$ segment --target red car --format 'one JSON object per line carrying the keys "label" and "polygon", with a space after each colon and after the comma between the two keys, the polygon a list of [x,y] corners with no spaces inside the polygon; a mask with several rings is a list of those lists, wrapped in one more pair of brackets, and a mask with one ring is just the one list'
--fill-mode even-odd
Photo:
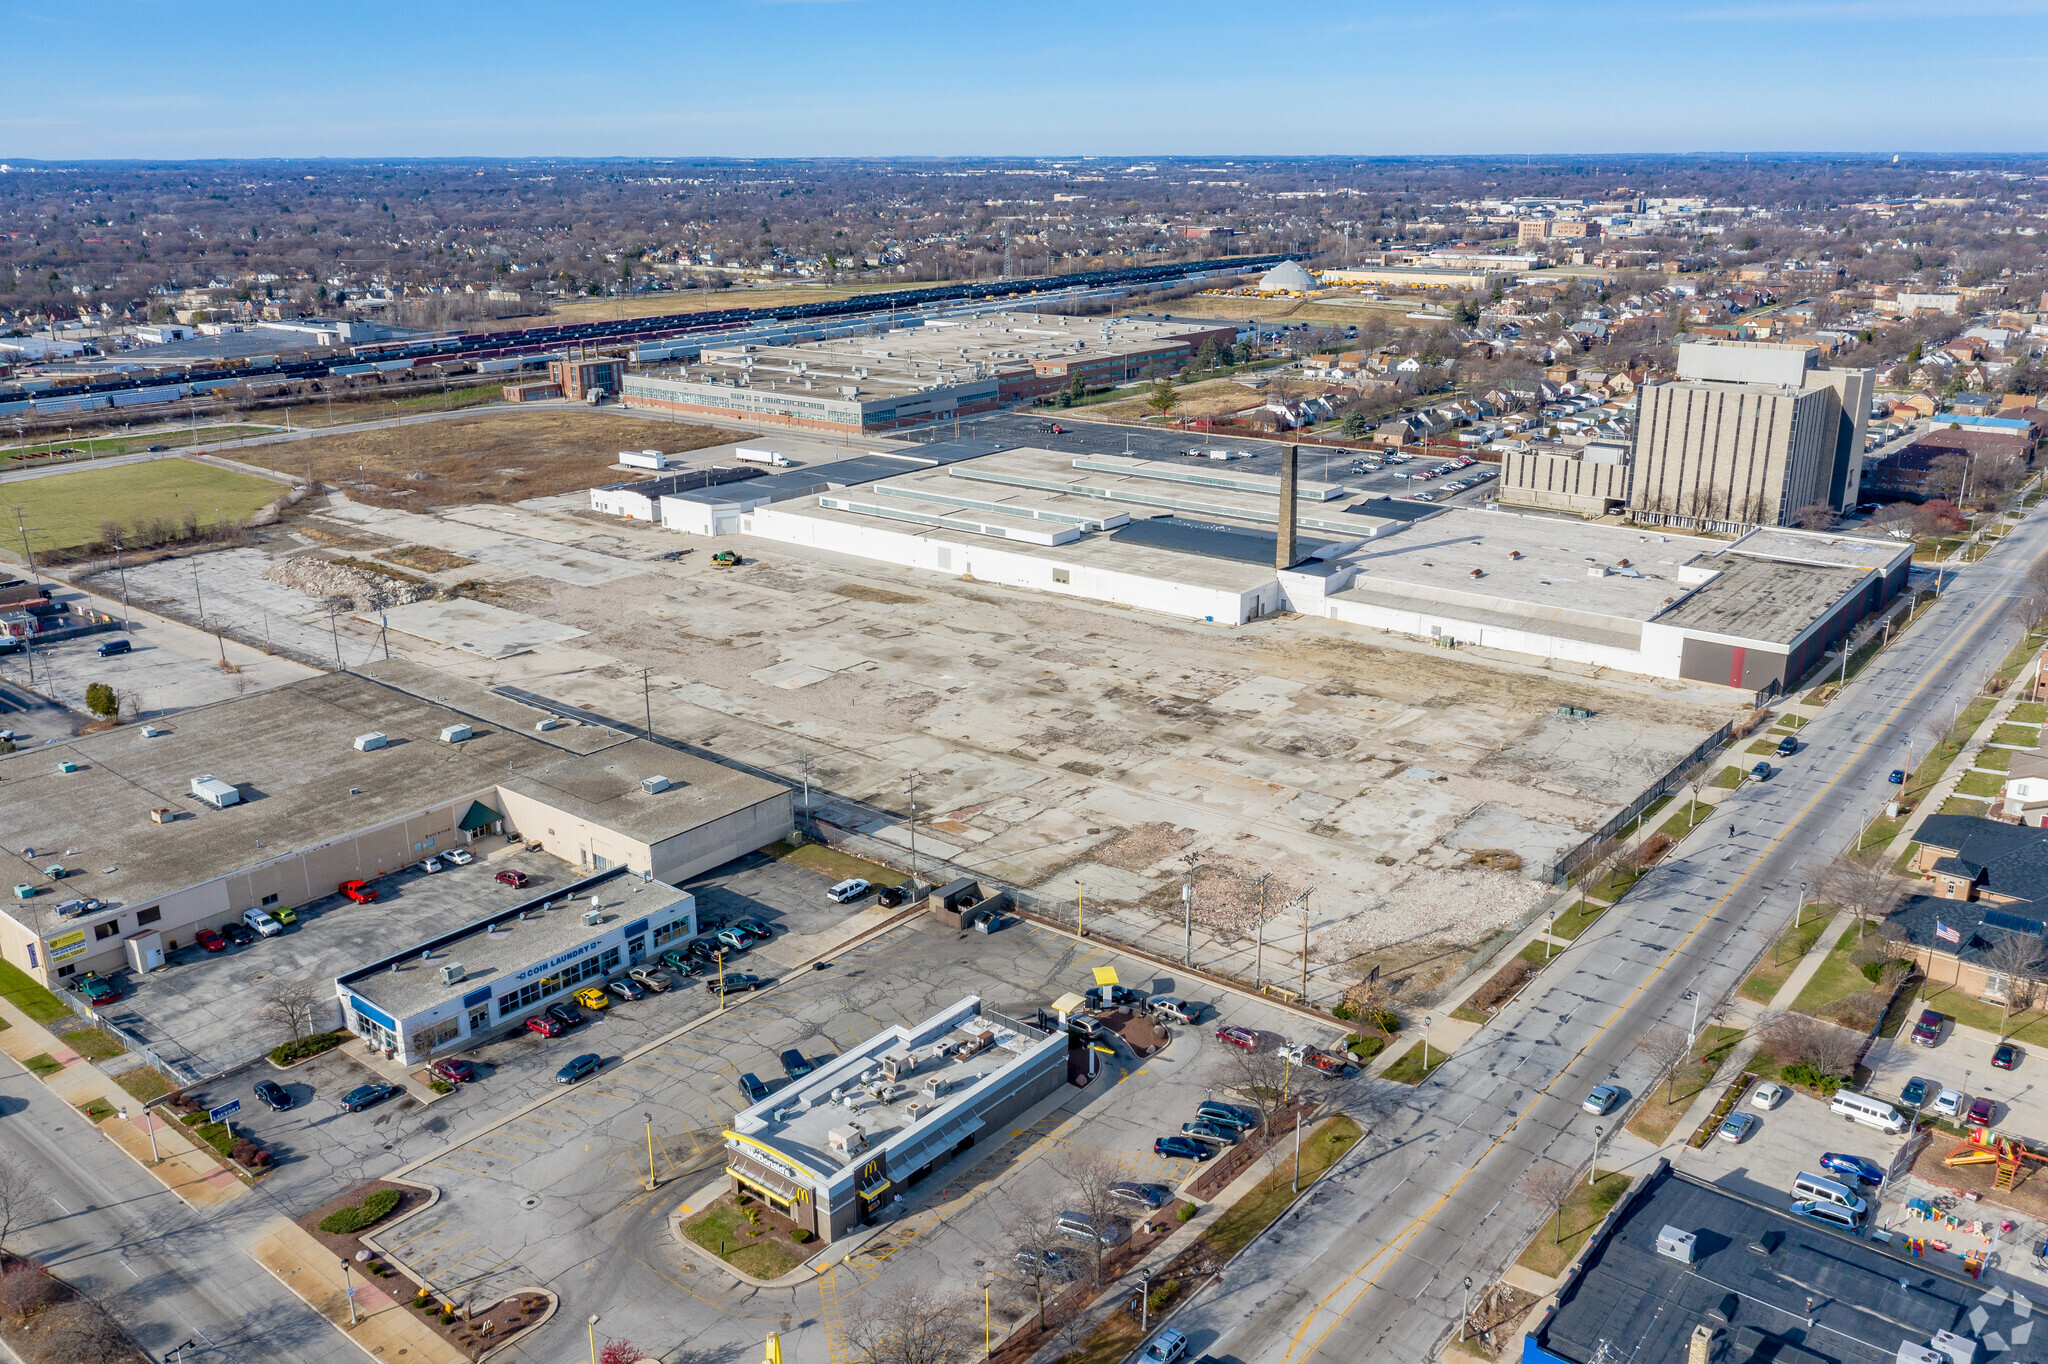
{"label": "red car", "polygon": [[522,888],[528,885],[530,879],[528,875],[521,871],[508,869],[498,872],[495,879],[499,882],[515,888]]}
{"label": "red car", "polygon": [[377,893],[366,881],[358,879],[344,882],[338,886],[338,892],[359,905],[374,902],[378,899]]}
{"label": "red car", "polygon": [[210,953],[217,953],[226,950],[229,942],[216,930],[202,927],[195,932],[195,941]]}
{"label": "red car", "polygon": [[467,1083],[475,1078],[474,1070],[470,1062],[457,1058],[444,1058],[432,1062],[429,1068],[432,1073],[440,1078],[453,1084]]}
{"label": "red car", "polygon": [[1259,1046],[1259,1034],[1253,1030],[1233,1025],[1226,1025],[1218,1028],[1215,1035],[1220,1040],[1247,1050],[1257,1050]]}
{"label": "red car", "polygon": [[563,1024],[552,1017],[542,1014],[526,1019],[525,1028],[547,1038],[559,1036],[566,1030]]}

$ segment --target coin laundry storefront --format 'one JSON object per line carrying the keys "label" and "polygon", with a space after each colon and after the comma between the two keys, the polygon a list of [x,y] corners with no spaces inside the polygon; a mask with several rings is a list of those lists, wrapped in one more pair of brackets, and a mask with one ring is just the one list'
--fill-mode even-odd
{"label": "coin laundry storefront", "polygon": [[336,978],[345,1026],[405,1064],[417,1064],[437,1053],[474,1044],[473,1039],[506,1027],[587,985],[597,984],[695,934],[695,904],[692,895],[617,868],[401,951]]}

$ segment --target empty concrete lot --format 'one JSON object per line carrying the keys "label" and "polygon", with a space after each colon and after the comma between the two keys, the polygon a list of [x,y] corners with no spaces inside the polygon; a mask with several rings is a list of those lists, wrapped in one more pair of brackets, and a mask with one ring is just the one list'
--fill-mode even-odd
{"label": "empty concrete lot", "polygon": [[[1597,677],[1476,650],[1452,651],[1290,615],[1229,629],[919,572],[845,563],[832,555],[728,537],[748,562],[722,571],[706,563],[711,542],[542,500],[513,507],[380,514],[389,536],[467,556],[480,529],[537,547],[520,570],[497,563],[471,593],[532,626],[530,646],[506,653],[341,618],[337,626],[344,659],[390,649],[477,681],[528,689],[601,722],[652,723],[658,734],[800,781],[806,755],[820,817],[909,849],[909,782],[915,773],[920,852],[1066,902],[1082,880],[1095,903],[1125,911],[1127,934],[1179,913],[1179,877],[1192,853],[1219,894],[1197,895],[1197,922],[1248,940],[1253,931],[1252,879],[1270,872],[1268,915],[1312,883],[1317,965],[1363,973],[1370,949],[1472,941],[1520,916],[1542,896],[1550,863],[1733,713],[1730,693],[1613,674]],[[262,557],[366,534],[359,510],[312,511],[299,533],[221,558],[221,598],[256,626],[278,586],[261,578]],[[1521,874],[1471,866],[1475,851],[1504,851],[1522,859]],[[605,565],[602,582],[560,567],[563,553]],[[329,620],[301,609],[297,630],[325,636]],[[1592,720],[1561,717],[1560,705],[1593,710]]]}
{"label": "empty concrete lot", "polygon": [[[721,1182],[723,1126],[739,1105],[732,1082],[742,1070],[779,1079],[778,1053],[793,1047],[816,1059],[976,993],[998,1008],[1022,1009],[1090,983],[1094,966],[1115,965],[1124,981],[1159,991],[1178,986],[1170,973],[1065,936],[1019,924],[993,935],[964,934],[919,914],[762,994],[739,997],[723,1012],[702,988],[619,1006],[562,1039],[517,1037],[479,1049],[481,1079],[426,1107],[402,1098],[359,1114],[338,1114],[331,1101],[361,1070],[339,1056],[317,1074],[291,1073],[314,1093],[292,1113],[272,1114],[245,1100],[243,1117],[255,1138],[287,1157],[265,1187],[294,1212],[315,1206],[353,1180],[417,1161],[406,1177],[438,1188],[436,1204],[377,1236],[391,1252],[443,1290],[487,1300],[514,1286],[544,1285],[564,1295],[564,1311],[525,1350],[565,1358],[583,1337],[583,1318],[599,1312],[607,1330],[661,1355],[686,1339],[696,1350],[756,1349],[765,1330],[780,1329],[794,1358],[837,1358],[848,1296],[914,1281],[959,1280],[974,1259],[1005,1269],[1013,1249],[1000,1226],[1016,1207],[1058,1201],[1057,1153],[1076,1145],[1102,1148],[1139,1178],[1177,1184],[1195,1167],[1151,1155],[1152,1138],[1176,1130],[1201,1100],[1230,1086],[1229,1058],[1212,1035],[1218,1020],[1334,1045],[1332,1036],[1274,1006],[1188,987],[1220,1010],[1149,1061],[1112,1060],[1092,1086],[1062,1093],[911,1188],[899,1216],[825,1275],[779,1290],[750,1287],[673,1240],[668,1217]],[[600,1052],[605,1069],[572,1089],[554,1085],[551,1072],[571,1054]],[[653,1122],[660,1190],[646,1192],[648,1120]],[[1333,1081],[1335,1097],[1359,1082]]]}

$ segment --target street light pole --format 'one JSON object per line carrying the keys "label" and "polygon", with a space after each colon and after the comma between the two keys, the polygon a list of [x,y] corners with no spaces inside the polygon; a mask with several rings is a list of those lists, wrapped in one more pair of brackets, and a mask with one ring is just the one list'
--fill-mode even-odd
{"label": "street light pole", "polygon": [[594,1335],[594,1327],[600,1317],[596,1314],[591,1314],[588,1319],[590,1352],[589,1364],[596,1364],[596,1354]]}
{"label": "street light pole", "polygon": [[1589,1169],[1588,1188],[1595,1186],[1597,1175],[1597,1163],[1604,1127],[1600,1125],[1595,1125],[1594,1132],[1593,1154]]}
{"label": "street light pole", "polygon": [[1463,1279],[1464,1299],[1464,1307],[1459,1330],[1459,1341],[1463,1342],[1470,1317],[1473,1280],[1468,1276]]}
{"label": "street light pole", "polygon": [[345,1293],[348,1303],[351,1325],[358,1324],[358,1319],[355,1307],[352,1284],[349,1277],[349,1259],[344,1255],[341,1259]]}
{"label": "street light pole", "polygon": [[1186,866],[1182,889],[1182,895],[1184,907],[1184,965],[1191,965],[1192,953],[1192,890],[1196,866],[1199,854],[1191,853],[1182,858]]}
{"label": "street light pole", "polygon": [[655,1170],[655,1159],[651,1112],[646,1112],[643,1116],[646,1126],[649,1164],[649,1172],[647,1186],[650,1191],[657,1187],[657,1180]]}

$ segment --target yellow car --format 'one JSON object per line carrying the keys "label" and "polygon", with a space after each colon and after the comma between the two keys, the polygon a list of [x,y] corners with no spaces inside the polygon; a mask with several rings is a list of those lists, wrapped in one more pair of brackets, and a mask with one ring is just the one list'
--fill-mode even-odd
{"label": "yellow car", "polygon": [[604,989],[592,987],[579,990],[574,995],[575,1000],[585,1007],[600,1011],[608,1007],[610,998]]}
{"label": "yellow car", "polygon": [[277,922],[283,925],[291,925],[297,923],[297,916],[293,909],[280,905],[269,908],[266,912]]}

